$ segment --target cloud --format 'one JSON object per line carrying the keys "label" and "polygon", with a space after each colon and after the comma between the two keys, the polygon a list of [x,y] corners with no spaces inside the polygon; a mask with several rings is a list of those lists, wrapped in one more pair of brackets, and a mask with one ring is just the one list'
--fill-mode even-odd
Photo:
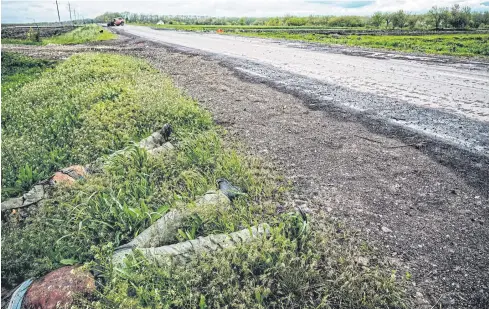
{"label": "cloud", "polygon": [[[487,10],[487,1],[481,4],[479,0],[433,0],[429,1],[423,0],[176,0],[142,1],[109,0],[104,1],[70,0],[71,6],[79,16],[87,18],[97,16],[107,12],[122,12],[126,11],[145,14],[174,15],[223,16],[249,16],[253,17],[293,15],[303,16],[314,15],[369,15],[377,11],[394,11],[402,9],[408,12],[425,12],[433,6],[450,6],[456,2],[463,6],[469,6],[476,10]],[[58,21],[55,0],[24,1],[17,0],[2,0],[2,23],[39,21]],[[68,0],[58,0],[61,20],[69,20]]]}
{"label": "cloud", "polygon": [[368,6],[375,3],[375,1],[340,1],[320,0],[308,0],[307,3],[325,4],[330,5],[331,5],[343,8],[358,8]]}

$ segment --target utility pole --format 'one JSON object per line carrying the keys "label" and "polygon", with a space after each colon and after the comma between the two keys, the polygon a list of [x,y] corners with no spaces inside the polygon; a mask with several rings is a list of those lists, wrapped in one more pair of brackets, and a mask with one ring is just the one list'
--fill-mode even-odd
{"label": "utility pole", "polygon": [[58,4],[58,1],[56,0],[56,2],[58,17],[59,22],[61,25],[60,16]]}
{"label": "utility pole", "polygon": [[73,27],[73,23],[71,11],[71,6],[69,1],[68,4],[69,12],[70,16],[70,20],[72,24]]}

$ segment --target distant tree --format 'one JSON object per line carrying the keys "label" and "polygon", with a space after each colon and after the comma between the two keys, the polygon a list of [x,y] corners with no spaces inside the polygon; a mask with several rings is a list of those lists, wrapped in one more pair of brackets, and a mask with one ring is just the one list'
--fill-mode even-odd
{"label": "distant tree", "polygon": [[384,13],[384,19],[386,22],[386,28],[389,28],[389,26],[392,22],[392,20],[393,14],[391,13]]}
{"label": "distant tree", "polygon": [[448,20],[449,14],[448,8],[444,7],[440,7],[434,6],[430,9],[428,13],[429,19],[431,23],[437,30],[441,28],[443,23],[443,22]]}
{"label": "distant tree", "polygon": [[277,17],[273,17],[275,18],[270,18],[266,23],[267,26],[279,26],[280,24],[280,19]]}
{"label": "distant tree", "polygon": [[450,14],[450,19],[449,21],[451,26],[455,28],[464,28],[470,25],[471,19],[471,11],[470,7],[463,7],[461,8],[459,4],[455,4],[451,7]]}
{"label": "distant tree", "polygon": [[357,16],[339,16],[337,17],[333,17],[328,20],[328,26],[335,27],[361,27],[365,26],[365,20]]}
{"label": "distant tree", "polygon": [[411,29],[417,28],[416,27],[416,25],[420,19],[421,18],[417,15],[408,15],[407,18],[407,26]]}
{"label": "distant tree", "polygon": [[371,24],[376,27],[379,28],[383,23],[385,19],[385,18],[384,14],[380,12],[377,12],[373,14],[371,18]]}
{"label": "distant tree", "polygon": [[467,6],[464,6],[462,9],[462,27],[468,27],[473,23],[472,19],[472,15],[471,8]]}
{"label": "distant tree", "polygon": [[392,15],[392,23],[394,28],[396,28],[397,27],[402,29],[405,25],[407,20],[407,16],[404,12],[403,10],[400,10],[398,11]]}

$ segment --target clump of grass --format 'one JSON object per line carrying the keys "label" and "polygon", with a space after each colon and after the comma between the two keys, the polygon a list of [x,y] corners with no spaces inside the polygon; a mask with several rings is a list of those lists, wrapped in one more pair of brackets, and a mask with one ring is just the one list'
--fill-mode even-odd
{"label": "clump of grass", "polygon": [[42,41],[36,41],[25,39],[6,38],[2,38],[1,41],[2,44],[9,44],[28,45],[43,45]]}
{"label": "clump of grass", "polygon": [[[97,25],[85,25],[87,26],[80,27],[70,32],[57,36],[49,38],[43,39],[43,44],[50,44],[48,43],[57,44],[81,44],[94,41],[102,41],[114,39],[116,35],[108,31],[106,31],[101,27]],[[103,32],[99,31],[103,30]]]}
{"label": "clump of grass", "polygon": [[2,98],[8,92],[14,91],[26,83],[35,79],[41,76],[41,73],[52,67],[56,64],[56,61],[32,58],[15,53],[7,52],[2,52],[1,55],[2,65],[1,63]]}
{"label": "clump of grass", "polygon": [[105,30],[101,27],[95,24],[91,24],[80,27],[78,27],[72,31],[56,36],[45,38],[39,39],[29,38],[33,36],[29,34],[27,39],[16,39],[2,38],[2,44],[11,44],[34,45],[60,44],[62,45],[77,44],[81,44],[90,42],[110,40],[116,38],[116,35],[110,32]]}
{"label": "clump of grass", "polygon": [[236,32],[237,35],[302,41],[309,42],[315,42],[325,44],[334,44],[377,48],[410,52],[419,52],[433,54],[464,56],[489,56],[489,34],[463,34],[415,35],[347,35],[341,36],[324,34],[306,33],[274,32]]}
{"label": "clump of grass", "polygon": [[[21,224],[12,219],[2,225],[2,285],[11,287],[30,277],[37,277],[64,264],[82,263],[98,272],[101,287],[94,299],[80,299],[80,307],[103,308],[210,308],[218,307],[269,308],[408,308],[410,304],[405,295],[402,280],[366,245],[340,225],[323,218],[312,220],[301,213],[277,214],[276,207],[286,189],[282,184],[282,179],[256,159],[240,155],[220,138],[225,133],[213,125],[210,115],[198,107],[195,102],[184,96],[166,79],[140,60],[114,55],[84,54],[72,57],[52,71],[23,86],[21,90],[29,94],[16,101],[10,98],[7,115],[31,123],[14,126],[17,130],[9,131],[2,143],[25,142],[15,133],[36,130],[60,148],[58,161],[82,163],[96,156],[112,153],[116,148],[125,150],[102,158],[99,173],[92,175],[70,187],[57,187],[39,209]],[[272,226],[270,235],[236,248],[203,255],[185,265],[154,266],[135,251],[122,268],[115,268],[110,261],[114,248],[128,242],[168,211],[182,207],[193,214],[175,235],[175,242],[216,233],[227,233],[265,222]],[[219,209],[198,208],[195,203],[196,197],[216,187],[216,179],[223,177],[248,192],[234,201],[230,207]],[[154,157],[129,142],[145,136],[168,121],[175,127],[172,142],[176,147],[174,151]],[[19,151],[19,156],[37,166],[36,156],[45,154],[53,150],[34,139],[41,149],[35,156]],[[53,127],[45,129],[40,126],[48,119]],[[369,262],[357,263],[358,257],[369,257]],[[33,169],[24,168],[23,174],[32,174]],[[23,166],[24,161],[18,159],[18,166]],[[25,112],[16,109],[19,104]]]}
{"label": "clump of grass", "polygon": [[[102,155],[123,148],[129,141],[138,140],[156,130],[166,122],[171,122],[180,136],[211,126],[211,119],[200,111],[194,102],[182,96],[180,92],[173,87],[168,79],[164,78],[144,62],[130,58],[113,55],[84,54],[74,56],[54,69],[43,74],[42,78],[33,81],[21,87],[18,91],[5,93],[2,99],[2,197],[13,196],[25,191],[34,183],[47,177],[57,169],[76,163],[87,164]],[[186,102],[186,104],[170,104],[173,102]]]}

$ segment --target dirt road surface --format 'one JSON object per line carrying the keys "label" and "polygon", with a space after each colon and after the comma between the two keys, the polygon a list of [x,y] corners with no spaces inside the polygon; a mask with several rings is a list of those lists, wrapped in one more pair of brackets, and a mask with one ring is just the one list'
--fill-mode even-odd
{"label": "dirt road surface", "polygon": [[418,293],[417,308],[489,308],[489,233],[488,84],[487,64],[439,57],[420,57],[409,55],[324,47],[224,36],[192,34],[127,27],[115,30],[122,35],[118,41],[85,46],[1,47],[37,56],[62,58],[76,52],[91,51],[116,52],[144,58],[174,79],[175,83],[212,113],[216,122],[225,127],[232,137],[244,142],[252,153],[258,154],[275,163],[295,185],[293,203],[313,211],[322,210],[360,231],[359,235],[384,252],[389,259],[409,269]]}

